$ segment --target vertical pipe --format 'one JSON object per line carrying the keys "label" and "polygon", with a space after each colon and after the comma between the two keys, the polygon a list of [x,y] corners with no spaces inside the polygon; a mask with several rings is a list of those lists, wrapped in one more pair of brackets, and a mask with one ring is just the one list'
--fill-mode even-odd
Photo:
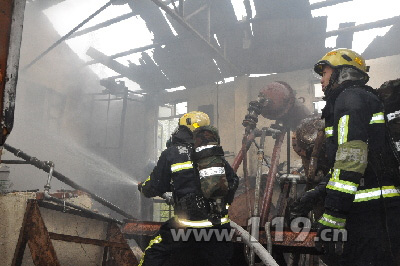
{"label": "vertical pipe", "polygon": [[[237,172],[237,170],[242,162],[243,158],[244,150],[242,144],[242,148],[236,156],[232,165],[234,172]],[[247,153],[247,151],[250,147],[251,144],[255,138],[255,134],[254,130],[251,130],[246,136],[247,141],[245,150]],[[243,142],[242,143],[243,145]]]}
{"label": "vertical pipe", "polygon": [[242,140],[242,144],[243,162],[243,175],[245,186],[246,204],[246,206],[249,212],[248,217],[251,217],[251,204],[249,195],[250,187],[248,175],[247,166],[247,151],[246,142],[247,138],[246,135],[244,135]]}
{"label": "vertical pipe", "polygon": [[264,196],[262,205],[261,218],[261,224],[265,224],[265,223],[268,219],[268,215],[270,208],[271,203],[274,184],[276,178],[277,168],[277,167],[279,163],[281,148],[285,135],[286,132],[283,129],[282,132],[278,134],[275,143],[271,160],[271,167],[267,178],[268,178],[264,193]]}
{"label": "vertical pipe", "polygon": [[208,5],[208,11],[207,9],[208,15],[207,13],[208,17],[208,27],[207,31],[208,35],[207,34],[208,40],[208,42],[210,42],[211,28],[211,3],[209,0]]}
{"label": "vertical pipe", "polygon": [[259,149],[257,155],[258,155],[257,170],[256,180],[255,191],[255,196],[254,209],[253,216],[259,216],[260,213],[259,208],[260,189],[261,184],[262,170],[262,164],[264,160],[264,144],[266,136],[266,129],[263,129],[262,132],[260,140],[260,144]]}
{"label": "vertical pipe", "polygon": [[180,14],[183,19],[184,16],[184,0],[179,0],[179,8]]}
{"label": "vertical pipe", "polygon": [[122,153],[123,142],[124,140],[124,136],[125,120],[127,107],[128,93],[128,88],[124,86],[123,107],[122,105],[121,120],[120,130],[119,143],[119,147],[121,150]]}
{"label": "vertical pipe", "polygon": [[[262,172],[262,164],[264,160],[264,146],[266,135],[266,128],[263,128],[261,135],[260,141],[260,145],[259,145],[257,154],[258,158],[257,163],[257,173],[256,178],[254,203],[253,214],[251,218],[251,234],[254,238],[258,240],[259,238],[259,225],[260,227],[259,207],[260,191]],[[250,260],[250,266],[253,266],[255,258],[253,249],[251,249],[250,252],[250,257],[249,262]]]}
{"label": "vertical pipe", "polygon": [[291,162],[290,160],[291,146],[290,148],[291,143],[290,138],[290,128],[288,128],[287,133],[287,172],[288,176],[290,173],[290,166]]}

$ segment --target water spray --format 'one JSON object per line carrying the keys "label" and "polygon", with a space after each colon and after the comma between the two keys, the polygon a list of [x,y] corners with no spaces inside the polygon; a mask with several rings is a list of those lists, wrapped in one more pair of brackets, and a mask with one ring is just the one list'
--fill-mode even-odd
{"label": "water spray", "polygon": [[[103,205],[125,217],[131,219],[138,220],[132,216],[110,202],[95,194],[77,184],[69,178],[54,170],[54,163],[52,168],[50,162],[41,161],[34,157],[28,155],[20,150],[13,147],[7,144],[4,144],[4,148],[18,157],[23,159],[32,165],[48,173],[49,173],[48,179],[45,188],[45,192],[50,189],[50,182],[53,176],[62,182],[66,184],[75,189],[80,190],[88,194],[92,198]],[[48,190],[46,187],[48,185]]]}

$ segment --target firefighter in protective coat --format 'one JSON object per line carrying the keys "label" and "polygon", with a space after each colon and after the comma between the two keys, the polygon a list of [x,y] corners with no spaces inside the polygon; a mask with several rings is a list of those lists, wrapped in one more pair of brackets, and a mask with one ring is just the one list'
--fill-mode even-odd
{"label": "firefighter in protective coat", "polygon": [[[163,224],[146,249],[139,265],[148,266],[162,265],[174,253],[186,254],[195,251],[196,257],[188,258],[192,261],[185,261],[185,265],[228,265],[233,251],[229,239],[217,239],[216,235],[224,230],[229,233],[230,229],[227,207],[233,200],[238,184],[238,178],[229,164],[224,160],[222,148],[219,144],[219,138],[217,130],[210,126],[209,117],[205,113],[194,111],[180,117],[178,129],[173,133],[167,149],[163,151],[154,169],[147,180],[138,184],[138,189],[147,197],[163,196],[174,205],[174,217]],[[188,240],[176,238],[180,231],[185,232],[190,232]],[[200,236],[204,230],[205,235],[211,234],[211,239],[196,239],[195,235]],[[165,196],[172,191],[172,196]]]}
{"label": "firefighter in protective coat", "polygon": [[306,193],[292,208],[292,214],[301,212],[306,213],[310,210],[310,202],[315,202],[317,197],[325,198],[325,212],[318,222],[319,228],[317,235],[316,247],[329,255],[340,254],[339,265],[400,265],[400,187],[398,167],[388,143],[387,132],[385,127],[384,106],[375,94],[372,88],[366,85],[369,78],[367,73],[369,69],[360,55],[349,49],[338,49],[327,53],[314,67],[315,72],[321,76],[321,84],[325,95],[326,105],[321,115],[325,120],[326,150],[331,169],[330,173],[324,181],[315,189]]}

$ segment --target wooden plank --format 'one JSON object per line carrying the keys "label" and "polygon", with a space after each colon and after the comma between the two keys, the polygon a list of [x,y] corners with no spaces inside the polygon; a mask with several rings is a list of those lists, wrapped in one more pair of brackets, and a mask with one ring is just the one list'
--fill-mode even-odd
{"label": "wooden plank", "polygon": [[114,223],[111,224],[110,233],[110,241],[119,242],[124,242],[129,249],[130,250],[124,249],[120,249],[113,247],[111,247],[109,251],[110,253],[110,257],[112,257],[115,261],[116,265],[123,266],[137,266],[139,263],[126,241],[121,232],[119,227]]}
{"label": "wooden plank", "polygon": [[20,266],[22,263],[22,261],[26,246],[28,240],[28,236],[25,230],[27,220],[31,211],[33,204],[31,201],[28,201],[27,205],[22,224],[20,231],[19,238],[16,247],[12,263],[11,265],[14,266]]}
{"label": "wooden plank", "polygon": [[86,238],[81,237],[55,233],[51,232],[49,232],[50,239],[54,240],[58,240],[68,242],[72,242],[76,243],[87,244],[105,247],[112,247],[120,249],[130,249],[130,248],[125,241],[125,243],[102,240]]}
{"label": "wooden plank", "polygon": [[[102,266],[107,266],[107,261],[109,249],[109,247],[105,247],[103,253],[103,255]],[[107,225],[106,240],[109,240],[110,238],[111,223],[109,222]]]}
{"label": "wooden plank", "polygon": [[58,260],[52,243],[48,232],[40,213],[40,211],[36,201],[32,201],[32,203],[27,221],[25,228],[25,231],[28,235],[28,243],[31,253],[33,261],[36,266],[58,266],[60,265]]}

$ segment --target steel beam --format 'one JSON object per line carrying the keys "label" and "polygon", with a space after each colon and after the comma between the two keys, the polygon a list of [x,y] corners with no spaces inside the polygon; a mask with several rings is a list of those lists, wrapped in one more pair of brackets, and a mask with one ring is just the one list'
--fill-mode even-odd
{"label": "steel beam", "polygon": [[125,14],[117,17],[98,24],[94,26],[78,31],[66,38],[66,40],[70,39],[89,33],[103,28],[119,22],[130,18],[136,15],[132,12],[131,13]]}
{"label": "steel beam", "polygon": [[377,21],[368,23],[366,23],[350,27],[343,28],[336,30],[327,32],[325,37],[335,36],[339,34],[346,33],[362,31],[367,30],[374,28],[384,27],[394,25],[392,24],[399,23],[400,21],[400,16],[396,16],[394,17]]}
{"label": "steel beam", "polygon": [[227,59],[221,51],[213,45],[203,36],[197,31],[189,24],[187,23],[185,19],[171,9],[161,1],[159,0],[150,0],[153,2],[162,9],[170,16],[174,19],[190,32],[198,39],[203,43],[205,44],[208,49],[220,59],[228,65],[229,69],[233,72],[232,75],[236,75],[240,74],[240,69]]}
{"label": "steel beam", "polygon": [[[134,53],[143,52],[150,49],[161,46],[163,44],[153,44],[149,45],[137,48],[131,49],[127,51],[121,52],[107,57],[110,59],[114,59],[132,54]],[[86,65],[89,65],[98,63],[102,63],[102,61],[97,60],[94,60],[86,62]]]}
{"label": "steel beam", "polygon": [[317,9],[321,8],[338,4],[352,1],[354,0],[326,0],[326,1],[315,3],[310,5],[311,10],[316,9]]}

